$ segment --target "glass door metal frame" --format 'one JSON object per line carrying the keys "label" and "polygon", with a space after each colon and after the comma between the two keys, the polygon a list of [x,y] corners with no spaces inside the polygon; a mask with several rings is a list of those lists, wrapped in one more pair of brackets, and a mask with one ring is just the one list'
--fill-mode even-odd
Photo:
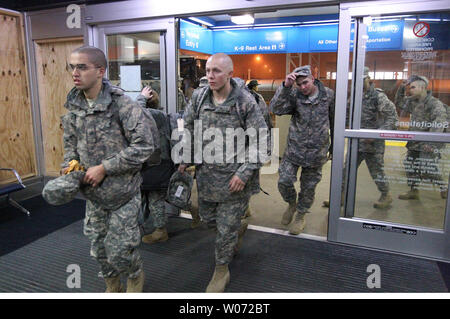
{"label": "glass door metal frame", "polygon": [[89,45],[95,46],[103,50],[107,53],[107,35],[147,32],[160,32],[160,68],[161,80],[160,78],[161,88],[160,99],[161,105],[166,106],[165,112],[176,112],[176,108],[177,98],[176,94],[169,94],[169,92],[177,92],[177,80],[176,76],[177,72],[175,63],[170,63],[170,61],[176,61],[176,27],[174,18],[168,18],[164,19],[154,19],[134,21],[116,22],[112,22],[104,24],[92,25],[87,25],[87,36]]}
{"label": "glass door metal frame", "polygon": [[[434,259],[450,261],[450,201],[447,200],[443,230],[387,222],[368,220],[360,218],[353,218],[353,210],[356,181],[356,165],[349,165],[348,174],[348,195],[346,201],[346,210],[350,213],[348,217],[341,217],[341,186],[343,178],[345,140],[349,138],[360,138],[385,139],[380,133],[393,133],[397,131],[388,131],[361,129],[345,129],[350,50],[350,42],[352,21],[368,16],[422,13],[444,11],[450,10],[449,1],[399,2],[373,1],[369,2],[345,3],[340,5],[336,91],[336,111],[331,182],[328,239],[330,241],[379,249]],[[363,35],[358,33],[358,29],[355,21],[355,48],[357,58],[353,60],[351,90],[352,94],[351,98],[357,103],[361,104],[362,82],[354,79],[362,78],[364,63],[364,56],[360,57],[356,40]],[[411,132],[415,140],[420,141],[441,142],[450,143],[450,134]],[[389,231],[380,231],[363,228],[366,223],[374,224],[386,230],[396,227],[415,230],[414,234]],[[354,112],[358,112],[361,107],[356,107]]]}

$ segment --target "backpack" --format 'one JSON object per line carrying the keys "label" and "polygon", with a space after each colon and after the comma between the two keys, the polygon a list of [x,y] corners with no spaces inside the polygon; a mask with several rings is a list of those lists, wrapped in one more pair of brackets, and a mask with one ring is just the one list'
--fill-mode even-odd
{"label": "backpack", "polygon": [[145,109],[145,111],[150,113],[155,120],[158,131],[160,146],[160,161],[157,165],[147,166],[142,172],[143,182],[141,188],[144,190],[164,190],[168,188],[171,177],[175,170],[175,166],[171,158],[171,150],[172,146],[171,135],[171,128],[170,119],[175,116],[165,114],[163,111],[152,109]]}
{"label": "backpack", "polygon": [[[157,165],[161,163],[161,143],[159,138],[153,138],[154,146],[154,151],[151,155],[143,165],[142,170],[144,170],[151,166]],[[157,124],[151,113],[148,109],[144,108],[137,104],[143,111],[143,113],[148,120],[152,123],[151,128],[152,137],[156,137],[160,135]],[[122,89],[116,86],[112,86],[112,94],[111,96],[113,101],[113,105],[117,106],[118,99],[124,94]],[[118,110],[116,110],[116,111],[118,115]],[[120,120],[119,123],[121,125]]]}

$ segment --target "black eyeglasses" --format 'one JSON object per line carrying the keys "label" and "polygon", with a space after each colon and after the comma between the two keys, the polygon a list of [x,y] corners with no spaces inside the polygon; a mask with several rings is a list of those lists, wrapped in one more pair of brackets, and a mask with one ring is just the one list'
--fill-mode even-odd
{"label": "black eyeglasses", "polygon": [[[75,71],[75,69],[79,70],[80,71],[86,71],[92,68],[87,65],[85,64],[78,64],[74,65],[70,64],[68,65],[71,71]],[[101,68],[98,66],[94,66],[93,68]]]}

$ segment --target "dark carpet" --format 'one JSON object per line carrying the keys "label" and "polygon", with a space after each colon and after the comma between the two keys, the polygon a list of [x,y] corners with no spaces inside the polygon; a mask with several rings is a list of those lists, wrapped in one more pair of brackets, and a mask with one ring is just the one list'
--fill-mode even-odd
{"label": "dark carpet", "polygon": [[[248,230],[242,248],[230,266],[231,280],[226,292],[280,292],[284,293],[303,292],[448,292],[445,276],[437,262],[423,259],[327,243]],[[31,204],[40,200],[22,202],[34,214],[35,225],[28,218],[16,217],[1,224],[2,246],[6,240],[5,231],[9,232],[10,240],[17,242],[16,249],[0,257],[0,292],[103,292],[105,288],[102,278],[98,277],[98,264],[89,255],[89,241],[82,233],[83,222],[79,220],[61,228],[71,218],[75,219],[82,217],[84,210],[84,201],[74,201],[68,206],[57,209],[43,204],[41,216]],[[170,239],[166,242],[152,245],[141,245],[140,251],[144,264],[146,277],[144,292],[204,292],[214,270],[214,232],[203,228],[190,229],[190,220],[172,216],[168,227]],[[372,264],[379,265],[381,272],[380,288],[369,289],[367,285],[368,274],[367,267]],[[80,288],[70,288],[74,267],[80,270]],[[32,241],[27,232],[29,227],[37,228],[53,222],[55,226],[46,225],[47,233],[35,231]],[[30,243],[25,245],[24,236]]]}
{"label": "dark carpet", "polygon": [[42,196],[37,196],[19,203],[29,211],[32,215],[28,217],[19,210],[3,202],[0,208],[0,256],[8,253],[26,245],[48,234],[73,223],[74,222],[83,218],[85,213],[85,201],[81,200],[75,200],[65,205],[59,206],[52,206],[46,203]]}

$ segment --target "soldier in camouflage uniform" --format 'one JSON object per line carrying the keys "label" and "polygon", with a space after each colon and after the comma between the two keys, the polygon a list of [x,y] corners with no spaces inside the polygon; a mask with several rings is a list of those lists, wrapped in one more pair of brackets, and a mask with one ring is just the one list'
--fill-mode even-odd
{"label": "soldier in camouflage uniform", "polygon": [[[361,118],[361,123],[360,128],[365,129],[395,130],[398,117],[395,106],[381,89],[375,88],[369,77],[369,68],[364,67],[364,79]],[[385,178],[384,167],[384,160],[385,144],[384,140],[376,139],[359,139],[358,145],[357,168],[365,160],[371,176],[375,182],[379,191],[381,192],[381,196],[378,201],[374,204],[374,208],[385,209],[392,203],[392,199],[389,193],[389,184]],[[329,207],[329,202],[325,201],[322,206]],[[341,187],[344,188],[344,182]]]}
{"label": "soldier in camouflage uniform", "polygon": [[[228,265],[231,261],[246,228],[247,223],[241,223],[241,219],[248,204],[250,196],[258,186],[254,181],[262,164],[250,162],[249,157],[245,155],[245,161],[241,163],[238,156],[249,150],[249,144],[245,143],[244,149],[239,149],[236,142],[234,150],[226,149],[225,141],[227,136],[226,129],[243,129],[247,128],[262,129],[268,129],[252,95],[245,89],[240,89],[233,77],[233,65],[229,56],[219,53],[210,57],[207,62],[206,69],[209,85],[194,92],[185,114],[185,131],[194,132],[194,121],[201,120],[201,128],[197,134],[203,134],[207,129],[212,127],[220,131],[224,140],[219,142],[215,139],[216,145],[223,150],[226,157],[217,162],[212,162],[202,157],[201,163],[196,161],[196,178],[199,202],[199,214],[206,223],[217,225],[215,256],[216,265],[214,274],[207,288],[206,292],[223,292],[230,279]],[[201,149],[205,150],[213,141],[202,139]],[[189,164],[194,164],[193,159],[191,163],[184,163],[179,166],[179,170],[183,172]]]}
{"label": "soldier in camouflage uniform", "polygon": [[[305,217],[314,200],[316,185],[320,182],[322,175],[322,167],[328,159],[327,152],[331,153],[330,140],[330,132],[333,133],[334,110],[334,91],[324,86],[319,80],[314,78],[309,65],[297,68],[291,73],[287,75],[285,80],[277,90],[270,104],[271,111],[277,115],[292,115],[291,123],[289,128],[288,143],[279,168],[279,175],[278,188],[283,199],[290,204],[283,215],[281,223],[286,226],[290,224],[289,233],[298,234],[302,232],[306,224]],[[298,195],[298,204],[296,200],[296,191],[294,185],[299,167],[303,168],[300,179],[301,189]],[[295,82],[298,88],[292,87]],[[296,218],[292,221],[296,212]]]}
{"label": "soldier in camouflage uniform", "polygon": [[113,86],[103,77],[107,64],[104,53],[96,47],[83,46],[73,51],[70,57],[70,64],[75,87],[69,92],[65,106],[69,112],[62,117],[63,128],[64,154],[63,173],[68,170],[68,165],[71,160],[76,160],[87,169],[80,190],[87,199],[84,226],[84,233],[91,241],[91,255],[100,263],[101,273],[107,285],[107,292],[124,291],[120,281],[120,274],[127,275],[127,292],[141,292],[144,284],[144,275],[142,261],[136,248],[140,243],[140,232],[138,226],[138,213],[141,205],[140,186],[142,180],[140,172],[143,163],[148,159],[155,149],[151,129],[155,124],[145,117],[140,107],[119,88]]}
{"label": "soldier in camouflage uniform", "polygon": [[[434,132],[443,132],[445,127],[448,126],[447,111],[447,106],[433,96],[431,91],[427,91],[428,81],[427,77],[414,75],[405,84],[410,87],[410,96],[405,97],[405,85],[402,84],[396,94],[396,99],[397,105],[404,112],[411,113],[409,131]],[[440,153],[440,149],[444,148],[444,143],[421,142],[411,141],[406,144],[408,151],[404,163],[408,180],[409,191],[403,194],[399,195],[399,199],[405,200],[414,199],[419,199],[419,195],[417,185],[423,180],[428,180],[432,183],[440,187],[441,198],[445,199],[447,195],[446,182],[443,180],[439,165]]]}

